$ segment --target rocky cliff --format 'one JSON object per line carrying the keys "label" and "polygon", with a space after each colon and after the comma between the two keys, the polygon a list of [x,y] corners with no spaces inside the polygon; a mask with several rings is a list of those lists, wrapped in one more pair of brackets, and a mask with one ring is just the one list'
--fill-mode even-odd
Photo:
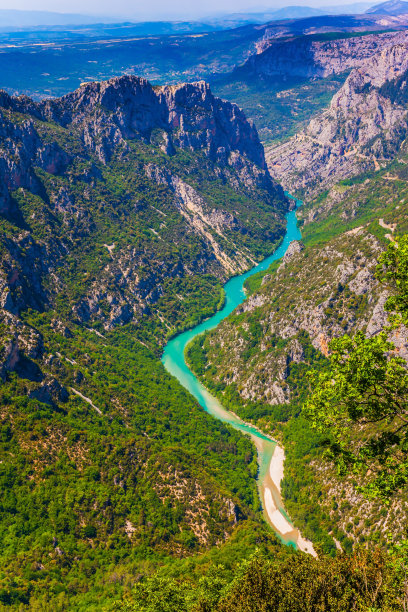
{"label": "rocky cliff", "polygon": [[[63,98],[36,103],[25,97],[13,98],[3,92],[0,96],[0,211],[9,224],[2,240],[4,251],[2,266],[3,291],[1,299],[3,306],[16,315],[26,307],[51,307],[58,292],[66,291],[73,315],[81,321],[100,320],[107,329],[137,319],[165,295],[164,281],[208,273],[219,279],[250,267],[265,251],[265,238],[273,245],[283,231],[282,214],[287,207],[282,189],[271,179],[256,130],[237,106],[214,97],[206,83],[154,88],[145,79],[122,77],[101,83],[89,83]],[[67,260],[74,258],[76,267],[87,251],[95,256],[100,268],[79,291],[72,292],[72,282],[79,288],[79,279],[66,278]],[[126,240],[123,223],[132,225],[132,241]],[[258,222],[254,224],[249,221],[258,208]],[[84,276],[90,264],[83,260]]]}
{"label": "rocky cliff", "polygon": [[[96,150],[104,162],[109,154],[109,150],[122,139],[144,138],[149,143],[154,130],[162,130],[167,154],[173,152],[175,147],[194,151],[201,150],[218,163],[227,164],[232,151],[237,151],[261,168],[265,168],[264,154],[255,128],[245,117],[238,107],[213,96],[208,84],[203,81],[196,83],[154,88],[144,79],[130,76],[84,85],[75,92],[55,101],[46,101],[32,110],[47,120],[54,121],[63,126],[74,125],[79,127],[85,144],[91,148],[95,146],[93,134],[102,140],[102,147]],[[108,150],[104,150],[103,143]]]}
{"label": "rocky cliff", "polygon": [[[305,355],[298,338],[299,332],[306,333],[313,347],[324,354],[328,355],[328,345],[332,338],[363,329],[371,336],[376,334],[382,327],[386,318],[384,307],[387,295],[374,277],[376,258],[382,249],[375,237],[362,229],[356,231],[352,230],[331,241],[323,248],[305,249],[300,241],[292,243],[286,255],[273,276],[265,276],[260,289],[237,309],[236,314],[240,324],[233,319],[224,321],[217,330],[210,335],[207,342],[209,362],[220,364],[216,382],[226,381],[236,385],[239,395],[246,401],[262,401],[271,404],[289,403],[291,396],[290,386],[286,382],[289,364],[304,362]],[[408,360],[408,335],[405,330],[393,339],[400,353]],[[223,359],[223,353],[228,354],[228,359]],[[254,339],[258,347],[254,351]]]}
{"label": "rocky cliff", "polygon": [[[371,338],[382,330],[388,319],[384,309],[387,293],[375,278],[376,258],[384,247],[366,227],[356,227],[323,244],[304,248],[301,242],[293,242],[282,262],[277,263],[263,279],[262,286],[215,330],[196,340],[189,348],[190,363],[206,385],[240,415],[281,440],[287,453],[283,490],[291,516],[299,520],[299,525],[313,541],[335,549],[372,538],[385,540],[390,534],[399,539],[406,528],[406,492],[397,495],[389,507],[382,506],[381,502],[369,500],[357,492],[352,479],[338,478],[333,467],[324,462],[318,440],[300,411],[309,387],[307,373],[312,368],[324,367],[324,356],[328,355],[330,339],[347,333],[351,335],[361,329]],[[398,354],[408,360],[408,330],[401,325],[392,338]],[[336,546],[330,535],[335,535]]]}
{"label": "rocky cliff", "polygon": [[339,74],[358,67],[375,54],[406,39],[405,33],[386,32],[386,33],[357,36],[332,40],[326,40],[322,37],[310,35],[298,38],[270,39],[264,40],[257,45],[257,54],[251,56],[242,67],[242,71],[268,79],[274,77],[285,78],[289,77],[322,78],[335,74]]}
{"label": "rocky cliff", "polygon": [[[240,165],[235,156],[231,156],[232,152],[240,154],[261,170],[266,170],[264,152],[255,128],[237,106],[214,97],[208,85],[204,82],[177,86],[153,88],[145,79],[129,76],[83,85],[76,91],[61,98],[37,103],[26,97],[12,98],[2,91],[0,97],[0,109],[26,116],[16,124],[1,113],[2,158],[2,183],[10,190],[22,186],[35,191],[39,190],[38,182],[33,175],[33,166],[41,166],[47,173],[62,174],[72,159],[69,153],[61,150],[57,143],[44,143],[35,129],[33,120],[53,123],[67,130],[71,129],[76,131],[85,149],[105,164],[110,160],[116,147],[121,145],[126,147],[126,140],[136,139],[151,144],[153,134],[159,132],[162,140],[160,146],[167,155],[174,154],[176,148],[203,152],[215,162],[221,165]],[[12,158],[8,159],[7,150]]]}
{"label": "rocky cliff", "polygon": [[396,154],[407,133],[407,101],[405,93],[405,78],[408,67],[408,43],[406,34],[397,34],[393,45],[388,45],[391,39],[387,39],[387,46],[351,72],[344,85],[333,98],[328,109],[312,120],[306,128],[287,142],[268,151],[268,161],[272,172],[290,189],[298,189],[310,195],[315,195],[340,179],[350,177],[363,171],[375,169],[389,162]]}

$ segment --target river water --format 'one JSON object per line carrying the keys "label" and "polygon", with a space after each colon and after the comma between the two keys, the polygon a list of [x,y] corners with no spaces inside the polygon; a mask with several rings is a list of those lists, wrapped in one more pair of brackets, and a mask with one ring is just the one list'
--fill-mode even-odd
{"label": "river water", "polygon": [[[224,408],[218,399],[213,396],[200,382],[187,366],[184,355],[186,346],[197,336],[208,330],[213,329],[246,299],[243,285],[246,279],[258,272],[267,270],[271,263],[283,257],[292,241],[301,239],[301,234],[297,226],[296,211],[294,210],[286,214],[287,228],[283,242],[275,252],[249,271],[228,281],[224,286],[225,296],[225,306],[210,318],[191,329],[173,338],[166,346],[162,357],[162,361],[167,371],[178,379],[181,384],[195,397],[204,410],[216,418],[249,436],[257,447],[259,469],[257,478],[259,494],[265,518],[278,536],[285,543],[312,553],[311,544],[305,541],[293,526],[284,508],[279,488],[280,477],[276,475],[282,472],[283,460],[283,451],[277,447],[277,443],[254,427],[243,422],[238,416]],[[287,194],[291,198],[296,201],[296,208],[300,205],[300,201]]]}

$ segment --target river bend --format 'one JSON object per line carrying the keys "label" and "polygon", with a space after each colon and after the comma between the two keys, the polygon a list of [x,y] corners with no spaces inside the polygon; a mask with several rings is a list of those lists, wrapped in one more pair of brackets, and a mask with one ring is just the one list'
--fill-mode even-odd
{"label": "river bend", "polygon": [[[271,263],[283,257],[292,241],[301,239],[301,234],[297,226],[296,209],[286,214],[287,227],[284,239],[275,252],[249,271],[231,279],[224,285],[225,301],[223,308],[211,317],[193,328],[171,339],[166,346],[162,358],[162,362],[169,373],[176,377],[179,381],[196,399],[206,412],[250,437],[256,446],[258,453],[258,461],[259,467],[257,480],[259,493],[265,519],[283,542],[314,554],[312,544],[302,538],[301,534],[294,527],[285,511],[280,492],[280,482],[283,476],[284,453],[274,440],[264,434],[254,427],[242,421],[238,416],[224,408],[218,399],[213,396],[200,382],[187,366],[185,359],[185,348],[195,337],[208,330],[213,329],[245,300],[244,283],[249,277],[261,271],[267,270]],[[293,199],[298,207],[302,202],[286,194]]]}

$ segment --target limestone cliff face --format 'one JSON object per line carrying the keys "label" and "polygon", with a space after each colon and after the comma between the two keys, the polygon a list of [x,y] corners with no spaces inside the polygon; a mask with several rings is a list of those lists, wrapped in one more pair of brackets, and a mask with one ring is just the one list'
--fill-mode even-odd
{"label": "limestone cliff face", "polygon": [[[260,290],[246,300],[237,310],[237,315],[241,317],[239,326],[227,318],[206,340],[208,362],[220,366],[216,373],[212,372],[217,382],[235,383],[242,400],[261,401],[273,404],[280,404],[291,401],[290,388],[286,381],[291,363],[299,363],[306,360],[298,334],[306,333],[314,348],[327,356],[329,343],[334,338],[363,329],[368,336],[374,336],[384,327],[387,317],[384,307],[388,294],[375,278],[376,260],[382,248],[376,238],[362,228],[344,234],[322,247],[304,248],[301,242],[293,242],[276,273],[273,277],[265,276]],[[400,355],[408,361],[408,330],[401,328],[392,338]],[[260,330],[255,339],[253,335],[258,325]]]}
{"label": "limestone cliff face", "polygon": [[389,33],[385,33],[328,41],[317,40],[312,36],[282,40],[278,39],[266,39],[257,45],[257,54],[250,57],[243,67],[246,71],[266,78],[275,76],[282,77],[294,76],[309,78],[321,78],[336,74],[340,74],[346,71],[360,66],[375,54],[406,39],[405,33]]}
{"label": "limestone cliff face", "polygon": [[2,92],[0,102],[1,106],[48,121],[53,121],[65,128],[72,125],[80,129],[86,146],[97,153],[102,162],[108,162],[115,146],[126,139],[143,139],[150,142],[153,131],[158,130],[165,132],[167,152],[172,152],[174,146],[195,151],[202,150],[215,161],[226,164],[231,151],[238,151],[261,168],[265,168],[264,152],[255,128],[238,106],[214,97],[207,82],[159,87],[154,87],[145,79],[132,76],[123,76],[106,81],[84,84],[76,91],[58,99],[36,103],[25,97],[11,98]]}
{"label": "limestone cliff face", "polygon": [[[74,256],[78,261],[83,257],[81,245],[85,243],[101,265],[97,276],[94,272],[76,295],[72,308],[73,316],[83,322],[100,321],[107,330],[138,319],[165,295],[164,284],[172,279],[208,274],[223,280],[252,266],[263,254],[265,241],[276,242],[283,231],[283,213],[288,206],[282,190],[272,179],[266,166],[264,152],[255,128],[237,106],[214,97],[206,82],[155,88],[145,79],[126,76],[103,82],[89,83],[62,98],[37,103],[26,97],[12,97],[0,91],[0,212],[13,226],[10,235],[1,237],[3,249],[0,268],[1,306],[16,317],[23,308],[41,309],[50,305],[61,290],[71,291],[61,277],[66,258]],[[119,214],[125,222],[131,218],[132,243],[125,244],[124,229],[112,230]],[[96,238],[102,227],[109,238]],[[258,206],[261,217],[250,220]],[[41,221],[42,230],[31,231]]]}
{"label": "limestone cliff face", "polygon": [[55,143],[46,143],[42,142],[29,117],[18,123],[12,123],[1,111],[2,102],[6,102],[6,108],[13,104],[12,99],[0,92],[0,213],[8,212],[11,201],[10,192],[20,187],[25,188],[36,194],[40,194],[42,190],[40,182],[34,171],[34,166],[39,167],[52,174],[58,174],[68,165],[70,157]]}
{"label": "limestone cliff face", "polygon": [[[293,189],[298,188],[310,195],[316,194],[340,179],[354,175],[362,171],[377,168],[394,157],[407,133],[407,110],[403,92],[405,85],[403,77],[408,69],[408,38],[406,34],[399,34],[396,39],[398,43],[384,49],[373,56],[359,67],[353,70],[342,87],[333,98],[328,109],[319,116],[313,119],[305,129],[287,142],[268,151],[268,160],[271,171],[288,188]],[[385,84],[390,84],[400,95],[391,95]]]}
{"label": "limestone cliff face", "polygon": [[[266,165],[264,152],[255,127],[245,116],[238,106],[215,97],[206,82],[154,88],[147,80],[131,76],[124,76],[104,82],[95,82],[84,85],[74,92],[61,98],[37,103],[24,96],[13,98],[0,91],[0,176],[1,182],[0,209],[6,212],[10,203],[7,193],[19,187],[24,187],[35,193],[40,193],[41,187],[32,167],[36,165],[53,174],[61,174],[70,162],[70,155],[54,143],[43,143],[35,129],[33,120],[51,121],[65,129],[74,129],[78,131],[86,149],[90,154],[95,154],[103,164],[108,164],[115,150],[120,146],[126,151],[128,140],[136,139],[148,143],[159,140],[159,146],[167,154],[172,155],[177,148],[196,152],[201,151],[213,161],[222,166],[231,166],[239,171],[250,163],[250,173],[255,174],[254,180],[269,189],[280,191],[270,178]],[[27,119],[19,125],[13,124],[4,114],[4,110],[24,114]]]}

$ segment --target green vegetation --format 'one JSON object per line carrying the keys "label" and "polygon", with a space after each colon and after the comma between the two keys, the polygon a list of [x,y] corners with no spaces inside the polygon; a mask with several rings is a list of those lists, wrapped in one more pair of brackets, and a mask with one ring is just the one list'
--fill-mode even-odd
{"label": "green vegetation", "polygon": [[133,74],[146,78],[156,84],[168,84],[209,79],[215,74],[226,74],[246,58],[248,49],[259,39],[259,31],[255,28],[241,28],[232,32],[224,31],[205,34],[158,36],[149,37],[136,35],[128,35],[126,25],[120,37],[117,32],[107,36],[75,39],[71,34],[61,33],[57,43],[51,45],[48,40],[42,44],[14,39],[12,45],[1,46],[4,61],[0,69],[2,87],[15,94],[24,94],[39,98],[60,96],[74,90],[84,82],[105,80],[124,74]]}
{"label": "green vegetation", "polygon": [[[321,232],[316,244],[307,238],[307,248],[277,271],[278,265],[265,276],[254,279],[254,293],[247,287],[253,297],[245,311],[234,313],[215,330],[198,339],[188,349],[188,359],[193,369],[226,406],[280,440],[286,452],[285,473],[282,489],[288,513],[305,536],[313,540],[327,553],[334,554],[336,549],[334,538],[349,553],[357,542],[374,544],[380,541],[385,545],[390,529],[396,538],[404,531],[406,507],[403,488],[389,506],[376,497],[367,503],[361,495],[356,505],[349,500],[359,481],[356,474],[338,476],[332,465],[324,461],[325,450],[335,443],[336,428],[314,429],[300,409],[310,391],[309,369],[318,368],[323,379],[329,380],[330,363],[317,347],[327,355],[329,339],[367,327],[382,290],[374,280],[378,250],[386,241],[384,234],[391,232],[374,221],[356,233],[343,232],[361,224],[357,216],[339,218],[343,233],[329,241]],[[376,205],[385,223],[405,224],[404,207],[392,209],[388,202],[386,216],[380,202]],[[337,423],[338,405],[344,389],[339,387],[337,397],[321,422],[327,424],[330,419]],[[404,250],[390,248],[387,261],[389,269],[402,269],[394,257]],[[405,367],[401,360],[397,356],[386,366],[390,375]],[[327,220],[316,222],[317,230],[334,220],[330,215]],[[404,378],[400,378],[400,395],[406,395]],[[357,443],[360,424],[356,423],[353,440]],[[396,282],[386,278],[395,294]],[[289,336],[283,337],[278,332],[290,329]],[[347,281],[338,282],[344,269]],[[306,225],[308,236],[312,236],[312,225]],[[365,179],[357,184],[368,189]],[[371,232],[372,228],[378,228],[376,239]],[[403,287],[400,275],[399,286]]]}
{"label": "green vegetation", "polygon": [[212,81],[212,90],[219,96],[237,103],[256,124],[260,137],[266,146],[287,140],[308,123],[311,118],[328,105],[335,92],[340,88],[347,75],[335,76],[313,81],[306,79],[295,79],[288,77],[283,80],[279,78],[252,76],[237,71],[230,76],[217,80]]}
{"label": "green vegetation", "polygon": [[[263,431],[280,440],[285,450],[285,477],[282,484],[282,489],[286,507],[292,519],[306,537],[318,543],[324,553],[333,554],[336,549],[333,539],[328,533],[333,531],[345,550],[351,552],[352,542],[347,533],[337,528],[331,516],[315,502],[321,495],[320,486],[310,465],[321,459],[323,443],[327,437],[315,431],[301,413],[301,407],[309,392],[308,373],[311,367],[326,370],[326,358],[313,347],[307,334],[301,331],[294,339],[302,346],[302,363],[288,363],[282,388],[290,389],[290,400],[287,404],[269,403],[265,399],[249,400],[242,397],[242,381],[231,382],[232,374],[236,367],[242,368],[249,380],[255,378],[262,387],[267,385],[265,369],[273,363],[274,370],[269,374],[272,379],[277,375],[276,366],[288,349],[289,342],[277,336],[266,336],[261,327],[262,314],[257,311],[256,323],[252,321],[246,331],[238,324],[246,323],[247,315],[229,316],[228,327],[236,328],[245,348],[240,355],[240,365],[235,367],[230,355],[230,362],[225,361],[225,354],[216,343],[216,330],[198,338],[189,345],[186,357],[191,368],[210,391],[218,397],[226,408],[235,412],[245,421],[253,422]],[[267,344],[267,359],[263,364],[260,358],[260,343]]]}
{"label": "green vegetation", "polygon": [[390,497],[408,483],[408,404],[408,374],[406,361],[396,354],[396,347],[389,339],[390,333],[408,322],[408,234],[392,243],[380,259],[377,275],[392,286],[394,291],[387,303],[387,308],[396,314],[391,325],[381,333],[367,339],[361,331],[351,338],[347,335],[330,343],[330,366],[328,371],[315,376],[312,383],[313,391],[306,404],[304,412],[314,428],[330,437],[330,456],[334,459],[343,475],[351,471],[364,476],[364,490],[374,497],[380,496]]}
{"label": "green vegetation", "polygon": [[[168,158],[160,151],[160,134],[154,134],[153,145],[130,141],[117,149],[108,167],[95,156],[86,154],[77,132],[32,119],[44,142],[54,143],[71,154],[65,173],[51,174],[37,166],[35,175],[42,187],[36,195],[19,188],[12,195],[16,213],[0,219],[2,271],[14,288],[13,303],[1,324],[0,451],[0,524],[0,610],[115,610],[131,612],[210,612],[398,610],[407,605],[407,548],[385,540],[399,537],[406,510],[403,487],[407,476],[406,404],[407,382],[405,362],[388,352],[393,348],[385,332],[368,340],[362,332],[328,344],[328,337],[365,328],[377,287],[365,293],[352,286],[361,270],[371,271],[375,237],[384,245],[390,222],[406,232],[407,163],[405,152],[390,168],[337,185],[341,197],[330,206],[331,191],[312,204],[324,208],[317,225],[303,225],[307,249],[279,273],[280,261],[247,281],[245,288],[261,304],[248,312],[236,311],[221,328],[197,339],[187,350],[191,367],[226,406],[280,440],[287,451],[282,491],[288,511],[305,536],[317,543],[318,560],[282,547],[262,520],[256,482],[258,466],[255,449],[248,439],[208,416],[157,360],[168,337],[195,324],[223,305],[222,285],[228,274],[211,253],[203,236],[188,227],[169,187],[149,178],[146,167],[155,166],[181,178],[203,198],[205,212],[223,211],[233,219],[218,234],[214,226],[207,231],[226,256],[260,259],[271,252],[282,236],[281,202],[273,202],[261,187],[246,188],[235,169],[223,170],[202,154],[183,150]],[[255,83],[236,75],[217,84],[219,92],[238,101],[258,121],[263,139],[271,143],[290,136],[326,104],[343,77],[312,82]],[[387,306],[405,317],[407,302],[407,242],[403,238],[382,257],[380,274],[394,291]],[[165,69],[185,71],[189,51],[200,54],[209,37],[196,37],[180,53],[173,38]],[[222,69],[243,55],[240,37],[226,61],[221,52],[232,43],[220,36],[221,44],[204,56],[209,70]],[[371,505],[353,508],[349,496],[361,485],[361,473],[370,478]],[[55,54],[33,53],[31,87],[40,87],[39,68],[47,55],[54,70]],[[323,330],[318,339],[298,321],[315,308]],[[67,79],[77,79],[86,52],[76,46]],[[343,481],[323,459],[327,447],[343,469]],[[346,262],[356,266],[347,283],[336,279]],[[396,506],[388,507],[378,497],[396,492]],[[363,239],[343,232],[363,225]],[[309,370],[314,369],[316,386],[310,399]],[[23,125],[25,116],[7,113],[16,125]],[[391,85],[385,94],[398,101]],[[395,207],[395,190],[403,206]],[[104,57],[105,49],[98,48],[98,61]]]}
{"label": "green vegetation", "polygon": [[[390,354],[391,344],[385,332],[369,339],[359,332],[353,339],[348,336],[332,341],[330,357],[321,362],[320,374],[315,371],[319,356],[308,343],[305,335],[300,338],[306,354],[301,364],[292,364],[288,379],[291,389],[297,390],[297,408],[307,399],[303,415],[292,409],[283,439],[287,452],[293,444],[297,458],[301,457],[308,462],[321,458],[321,445],[324,440],[331,440],[332,448],[346,465],[376,473],[374,461],[380,466],[375,486],[369,486],[370,495],[374,497],[392,494],[405,483],[405,447],[407,382],[406,363]],[[176,580],[161,574],[141,582],[123,604],[117,604],[116,610],[132,612],[172,612],[177,610],[218,612],[279,610],[288,612],[343,611],[353,609],[365,611],[378,610],[388,611],[404,609],[408,603],[406,574],[407,544],[403,543],[388,547],[388,552],[378,548],[366,549],[355,547],[353,554],[321,555],[318,560],[298,553],[288,553],[277,560],[259,553],[234,569],[233,575],[222,566],[213,565],[209,572],[199,580]],[[377,274],[395,288],[388,304],[397,310],[406,322],[407,312],[407,236],[390,245],[380,259]],[[203,347],[208,346],[208,338],[201,337],[187,350],[190,363],[201,376],[213,377],[207,373],[208,359]],[[261,325],[252,320],[244,329],[244,339],[259,342],[263,335]],[[314,364],[316,385],[310,398],[305,371],[308,363]],[[235,407],[242,411],[244,407],[237,392],[222,394],[224,405],[234,397]],[[246,418],[257,420],[260,416],[255,406],[247,402]],[[291,468],[285,471],[284,494],[290,498]],[[244,324],[245,315],[231,315],[233,326]],[[350,448],[357,440],[357,456],[350,462]],[[324,438],[318,439],[304,417],[310,419],[313,428],[324,434]],[[361,445],[365,430],[369,432],[368,443]],[[281,350],[288,343],[276,338]],[[353,435],[353,423],[358,426],[358,436]],[[219,393],[221,387],[213,384],[212,390]],[[391,430],[385,431],[381,423],[391,426]],[[393,326],[401,325],[401,320],[394,319]],[[312,482],[305,481],[310,493]],[[309,516],[308,521],[314,522],[317,516]],[[352,542],[342,540],[348,549]],[[277,421],[277,406],[272,418]]]}
{"label": "green vegetation", "polygon": [[[284,232],[283,219],[276,218],[273,203],[263,188],[246,189],[233,169],[228,169],[232,179],[241,186],[233,189],[225,177],[217,177],[217,167],[204,154],[181,151],[169,158],[155,147],[136,141],[129,142],[127,151],[117,150],[108,167],[96,159],[84,154],[83,146],[75,130],[68,131],[49,123],[34,121],[35,127],[43,138],[76,155],[64,175],[52,175],[38,168],[36,172],[47,194],[42,198],[20,189],[13,194],[15,205],[21,215],[19,222],[4,219],[0,220],[1,244],[6,244],[9,239],[16,240],[22,225],[28,229],[33,240],[53,245],[52,262],[60,282],[54,305],[60,317],[73,320],[73,307],[80,304],[90,286],[97,285],[96,293],[101,288],[106,295],[90,315],[90,322],[103,332],[102,323],[111,309],[106,300],[114,293],[116,301],[131,311],[137,294],[139,303],[136,307],[139,320],[135,330],[141,340],[156,352],[168,336],[195,325],[222,305],[221,281],[226,280],[225,272],[209,251],[203,237],[192,231],[186,232],[186,221],[174,203],[174,196],[170,189],[149,179],[145,170],[150,163],[185,180],[203,199],[204,210],[209,216],[215,209],[234,215],[238,227],[225,227],[220,235],[213,231],[213,238],[228,256],[234,258],[238,252],[249,253],[259,260],[272,252]],[[137,267],[138,275],[122,281],[119,293],[115,278],[131,265]],[[54,286],[48,277],[42,280],[49,294],[54,295]],[[32,258],[32,252],[21,251],[22,261]],[[201,270],[199,275],[189,273],[195,266]],[[143,300],[150,303],[148,311],[144,311]],[[9,118],[16,121],[15,115],[9,113]],[[132,318],[125,314],[125,322]]]}
{"label": "green vegetation", "polygon": [[395,241],[391,242],[387,249],[380,258],[377,275],[381,281],[387,283],[389,286],[391,294],[387,300],[386,307],[389,312],[395,312],[400,317],[394,318],[394,324],[402,323],[408,325],[408,235],[397,237]]}
{"label": "green vegetation", "polygon": [[[395,225],[399,233],[403,234],[408,232],[408,218],[406,212],[406,208],[408,200],[408,188],[407,177],[408,153],[404,143],[398,154],[398,158],[382,169],[375,172],[365,173],[354,178],[341,181],[333,187],[302,207],[298,214],[302,228],[302,239],[306,245],[322,245],[332,238],[345,232],[361,227],[368,230],[385,245],[388,241],[386,235],[391,233],[390,229],[381,225],[380,220],[387,225]],[[319,211],[318,217],[311,223],[305,221],[312,209]]]}
{"label": "green vegetation", "polygon": [[[262,305],[262,297],[268,295],[270,303],[231,316],[216,330],[198,339],[188,350],[189,363],[224,404],[267,431],[267,422],[286,450],[285,474],[282,491],[288,511],[304,534],[320,545],[320,561],[293,558],[280,564],[272,560],[257,561],[258,566],[245,577],[238,570],[236,579],[222,588],[218,601],[208,610],[373,610],[398,610],[407,605],[406,558],[407,542],[392,544],[378,532],[383,519],[390,521],[387,536],[392,539],[391,526],[398,515],[406,528],[406,505],[402,507],[407,479],[406,403],[408,394],[406,361],[397,355],[389,336],[407,323],[408,236],[400,237],[390,244],[379,260],[377,275],[392,291],[386,307],[396,313],[382,333],[367,338],[361,331],[331,341],[327,359],[314,349],[305,334],[294,337],[303,347],[302,361],[287,363],[284,377],[291,394],[289,403],[281,406],[247,399],[248,390],[263,389],[269,384],[265,369],[265,352],[276,346],[287,355],[293,341],[271,334],[265,326],[265,318],[276,327],[276,319],[271,316],[277,295],[280,307],[285,309],[288,288],[281,289],[280,285],[289,283],[308,265],[318,279],[320,272],[313,259],[313,251],[336,269],[341,244],[347,254],[347,239],[343,235],[322,248],[310,247],[299,256],[299,260],[286,265],[285,275],[276,273],[258,289],[255,298]],[[369,304],[357,300],[348,286],[338,284],[325,310],[326,315],[331,321],[340,306],[356,310],[361,319]],[[365,506],[365,524],[343,493],[350,486],[364,491],[371,501],[361,500]],[[365,590],[366,599],[354,590],[355,569],[349,572],[350,564],[356,563],[366,577],[357,579],[358,584],[372,585]],[[192,601],[186,596],[185,610],[205,610],[199,596]],[[340,470],[337,477],[324,462],[327,457],[335,461]],[[360,248],[373,237],[363,232],[363,239],[349,237],[348,241],[357,241]],[[358,549],[354,530],[357,525],[360,540],[371,552]],[[347,485],[340,488],[340,496],[333,494],[340,480]],[[297,582],[300,566],[305,570],[303,582]],[[354,524],[344,524],[344,514],[353,518]],[[339,545],[352,556],[335,553]],[[374,548],[379,540],[388,554]],[[284,592],[278,592],[284,578],[288,580]],[[329,492],[331,496],[320,504],[318,499]],[[292,600],[289,595],[296,583],[296,597]],[[374,600],[384,586],[383,600]],[[343,265],[349,265],[349,258],[343,258]],[[293,282],[302,284],[305,278],[299,278]],[[326,477],[315,480],[320,471]],[[380,566],[386,569],[384,574],[378,574]],[[354,256],[363,257],[356,248]],[[328,514],[327,503],[332,504]],[[337,540],[335,547],[331,535]]]}
{"label": "green vegetation", "polygon": [[[26,397],[31,381],[14,376],[1,388],[2,446],[1,482],[2,486],[1,522],[3,526],[1,542],[1,602],[12,604],[34,602],[46,589],[51,600],[63,591],[75,609],[91,609],[98,597],[114,596],[143,568],[170,561],[173,556],[191,554],[222,542],[234,529],[235,516],[230,513],[227,499],[233,500],[237,514],[260,522],[255,482],[256,454],[249,441],[207,416],[180,387],[145,348],[130,341],[125,333],[107,340],[75,328],[72,340],[53,333],[48,336],[49,349],[62,355],[52,361],[51,371],[63,383],[71,384],[91,400],[102,415],[73,393],[63,405],[47,405]],[[203,538],[196,537],[191,527],[203,522],[207,525]],[[188,514],[192,498],[198,495],[194,516]],[[42,329],[37,314],[36,327]]]}
{"label": "green vegetation", "polygon": [[269,266],[267,270],[259,272],[251,276],[245,281],[244,288],[246,293],[248,297],[259,290],[261,288],[263,280],[265,276],[274,274],[278,268],[281,262],[279,261],[275,261]]}
{"label": "green vegetation", "polygon": [[[168,337],[199,322],[222,305],[224,297],[221,288],[229,273],[216,258],[207,238],[186,221],[171,188],[149,176],[152,165],[184,181],[197,192],[204,214],[232,218],[220,234],[209,224],[207,232],[226,256],[250,262],[271,253],[284,232],[283,201],[260,186],[246,186],[233,166],[220,167],[201,152],[179,151],[170,157],[161,152],[158,134],[153,134],[153,145],[136,139],[117,146],[108,166],[86,148],[75,125],[65,128],[30,117],[44,143],[54,146],[67,168],[55,174],[35,166],[33,177],[40,187],[35,194],[21,187],[12,193],[12,212],[0,218],[1,275],[10,284],[0,326],[0,480],[2,491],[0,506],[0,608],[23,610],[98,610],[124,595],[140,575],[148,575],[163,566],[170,572],[194,572],[216,560],[221,563],[244,558],[262,542],[268,550],[278,550],[277,541],[263,522],[256,483],[257,453],[248,439],[210,417],[164,369],[158,358]],[[3,115],[21,127],[28,119],[5,110]]]}
{"label": "green vegetation", "polygon": [[408,103],[408,93],[405,85],[408,74],[408,71],[402,74],[402,75],[395,79],[387,81],[378,89],[379,93],[384,97],[389,98],[393,104],[396,104],[404,106]]}
{"label": "green vegetation", "polygon": [[258,553],[235,569],[233,576],[222,566],[213,566],[210,572],[196,583],[186,580],[177,580],[156,576],[136,586],[129,600],[117,605],[114,609],[123,612],[315,612],[343,612],[350,610],[393,612],[399,610],[406,602],[404,576],[405,551],[398,551],[398,555],[388,556],[379,550],[371,553],[360,549],[352,556],[341,555],[334,559],[324,556],[318,560],[302,554],[292,555],[280,561],[268,558]]}

